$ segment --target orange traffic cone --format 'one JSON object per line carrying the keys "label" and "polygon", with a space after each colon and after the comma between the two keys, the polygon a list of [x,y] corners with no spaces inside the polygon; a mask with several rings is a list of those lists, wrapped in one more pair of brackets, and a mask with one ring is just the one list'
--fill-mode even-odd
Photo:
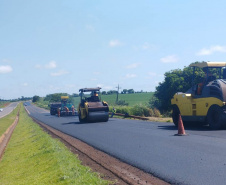
{"label": "orange traffic cone", "polygon": [[183,136],[187,135],[185,132],[182,119],[180,114],[179,113],[178,126],[178,134],[174,134],[178,136]]}

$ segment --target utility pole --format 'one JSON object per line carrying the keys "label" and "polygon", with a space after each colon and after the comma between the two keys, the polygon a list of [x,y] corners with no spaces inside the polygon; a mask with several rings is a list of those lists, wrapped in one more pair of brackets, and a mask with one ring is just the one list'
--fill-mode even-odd
{"label": "utility pole", "polygon": [[117,95],[116,102],[117,104],[118,100],[119,89],[121,89],[121,87],[119,87],[119,83],[117,87],[116,86],[117,90]]}

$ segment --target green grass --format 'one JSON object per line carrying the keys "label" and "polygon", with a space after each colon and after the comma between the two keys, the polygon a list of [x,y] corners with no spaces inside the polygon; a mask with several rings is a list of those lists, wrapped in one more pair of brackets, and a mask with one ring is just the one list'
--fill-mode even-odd
{"label": "green grass", "polygon": [[39,185],[48,184],[71,184],[75,185],[88,184],[94,184],[98,185],[105,184],[111,183],[100,178],[98,174],[91,171],[90,168],[81,165],[81,163],[76,156],[69,151],[61,142],[56,139],[51,138],[49,135],[42,131],[42,130],[38,125],[34,123],[30,117],[29,118],[25,111],[23,107],[20,112],[20,117],[19,122],[15,130],[7,147],[4,155],[0,163],[0,184],[35,184]]}
{"label": "green grass", "polygon": [[0,119],[0,136],[8,129],[11,124],[13,124],[14,121],[16,117],[19,107],[18,105],[17,108],[12,111],[13,112],[8,115]]}

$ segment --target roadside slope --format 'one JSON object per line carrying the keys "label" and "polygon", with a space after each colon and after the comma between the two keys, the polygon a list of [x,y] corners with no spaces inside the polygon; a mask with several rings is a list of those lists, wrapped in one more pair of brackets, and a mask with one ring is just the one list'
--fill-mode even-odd
{"label": "roadside slope", "polygon": [[1,184],[15,184],[16,182],[20,182],[20,184],[108,184],[111,182],[103,180],[99,177],[97,173],[91,172],[90,168],[82,166],[81,163],[62,143],[55,139],[52,139],[48,134],[44,133],[40,127],[32,121],[32,119],[26,115],[24,108],[22,108],[20,112],[20,117],[19,122],[13,134],[0,163],[0,174]]}

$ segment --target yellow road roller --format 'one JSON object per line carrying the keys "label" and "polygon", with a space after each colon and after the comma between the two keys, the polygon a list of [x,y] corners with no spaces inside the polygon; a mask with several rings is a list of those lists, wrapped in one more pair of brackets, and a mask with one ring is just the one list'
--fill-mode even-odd
{"label": "yellow road roller", "polygon": [[[173,122],[177,127],[179,114],[181,115],[183,122],[188,123],[200,123],[203,125],[208,125],[212,129],[219,129],[226,126],[226,62],[204,62],[200,63],[194,63],[189,66],[193,68],[193,84],[191,88],[185,93],[179,92],[175,94],[171,100],[172,108],[173,108],[172,115]],[[197,84],[194,84],[195,73],[197,68],[201,68],[205,72],[205,76],[201,82]]]}
{"label": "yellow road roller", "polygon": [[109,108],[107,102],[103,101],[101,101],[99,97],[100,91],[101,88],[99,87],[95,88],[83,88],[79,90],[81,98],[81,100],[78,107],[78,113],[79,121],[82,122],[107,122],[109,118]]}

